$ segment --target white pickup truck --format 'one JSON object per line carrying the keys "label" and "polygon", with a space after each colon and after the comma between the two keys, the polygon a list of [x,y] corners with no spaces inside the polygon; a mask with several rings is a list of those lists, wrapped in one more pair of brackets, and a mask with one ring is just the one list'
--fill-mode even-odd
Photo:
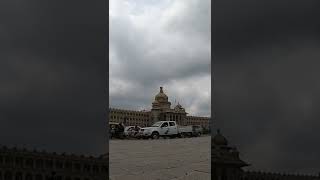
{"label": "white pickup truck", "polygon": [[183,137],[186,135],[194,136],[194,133],[196,132],[198,136],[199,134],[200,136],[199,132],[195,131],[194,130],[196,129],[192,126],[188,126],[178,127],[175,121],[158,121],[151,126],[149,127],[141,128],[139,133],[140,137],[147,138],[152,137],[150,138],[157,139],[160,137]]}

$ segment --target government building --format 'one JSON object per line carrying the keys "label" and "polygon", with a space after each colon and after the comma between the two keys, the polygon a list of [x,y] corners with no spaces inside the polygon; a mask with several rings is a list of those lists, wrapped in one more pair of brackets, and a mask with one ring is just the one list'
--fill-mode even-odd
{"label": "government building", "polygon": [[53,152],[51,153],[44,151],[21,149],[15,147],[11,148],[4,146],[0,148],[0,180],[104,180],[108,179],[109,174],[109,170],[108,153],[97,157],[62,153],[57,153]]}
{"label": "government building", "polygon": [[242,168],[249,166],[249,164],[240,159],[239,152],[236,147],[230,146],[227,139],[221,134],[219,130],[218,130],[217,134],[211,138],[212,142],[211,143],[211,171],[212,179],[217,180],[320,180],[320,175],[313,175],[291,174],[280,173],[268,172],[263,172],[259,171],[257,172],[251,171],[247,171]]}
{"label": "government building", "polygon": [[109,108],[109,121],[118,123],[123,122],[127,126],[131,126],[135,125],[139,126],[144,127],[152,125],[155,121],[176,121],[178,125],[201,125],[204,129],[209,129],[210,117],[189,116],[185,109],[178,103],[175,107],[171,108],[171,102],[168,101],[168,96],[164,92],[163,87],[160,87],[159,93],[154,97],[154,101],[152,103],[151,109],[148,111],[136,111],[120,109],[113,108]]}

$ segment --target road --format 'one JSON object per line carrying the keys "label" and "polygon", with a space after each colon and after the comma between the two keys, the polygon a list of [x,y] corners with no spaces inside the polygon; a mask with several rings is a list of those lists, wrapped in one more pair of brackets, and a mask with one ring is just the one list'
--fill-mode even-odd
{"label": "road", "polygon": [[113,180],[210,180],[210,163],[211,157],[210,153],[211,141],[210,136],[203,136],[205,137],[184,138],[150,140],[109,140],[109,157],[110,179]]}

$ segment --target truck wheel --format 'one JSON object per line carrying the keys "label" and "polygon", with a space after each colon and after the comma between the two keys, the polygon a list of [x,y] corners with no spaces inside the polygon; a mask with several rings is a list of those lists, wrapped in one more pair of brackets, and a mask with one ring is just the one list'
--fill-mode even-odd
{"label": "truck wheel", "polygon": [[202,136],[201,135],[200,131],[198,134],[198,137]]}
{"label": "truck wheel", "polygon": [[151,136],[152,139],[159,139],[159,133],[157,132],[153,132]]}

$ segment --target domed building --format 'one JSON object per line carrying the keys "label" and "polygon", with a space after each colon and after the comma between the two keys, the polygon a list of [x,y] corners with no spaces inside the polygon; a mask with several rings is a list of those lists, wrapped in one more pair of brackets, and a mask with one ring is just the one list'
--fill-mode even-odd
{"label": "domed building", "polygon": [[320,176],[314,175],[308,175],[286,174],[269,172],[253,171],[248,171],[242,168],[244,168],[251,165],[242,160],[239,155],[240,154],[236,147],[230,146],[227,139],[221,134],[219,130],[217,130],[217,133],[211,138],[212,142],[211,143],[211,173],[212,179],[219,180],[320,180]]}
{"label": "domed building", "polygon": [[172,109],[171,108],[171,102],[168,101],[168,96],[164,93],[163,88],[164,87],[160,87],[160,91],[155,97],[155,99],[153,103],[152,102],[151,117],[151,122],[161,121],[168,120],[176,121],[178,124],[183,125],[185,124],[186,116],[187,114],[184,109],[179,103]]}
{"label": "domed building", "polygon": [[171,103],[168,97],[165,93],[163,87],[160,87],[160,91],[155,95],[152,103],[150,111],[136,111],[120,109],[110,108],[109,111],[109,121],[112,122],[119,122],[117,123],[123,122],[127,125],[137,125],[143,127],[152,125],[154,122],[159,121],[169,120],[176,121],[180,125],[200,125],[209,130],[209,122],[210,118],[208,117],[188,116],[186,110],[179,102],[175,107],[171,108]]}

